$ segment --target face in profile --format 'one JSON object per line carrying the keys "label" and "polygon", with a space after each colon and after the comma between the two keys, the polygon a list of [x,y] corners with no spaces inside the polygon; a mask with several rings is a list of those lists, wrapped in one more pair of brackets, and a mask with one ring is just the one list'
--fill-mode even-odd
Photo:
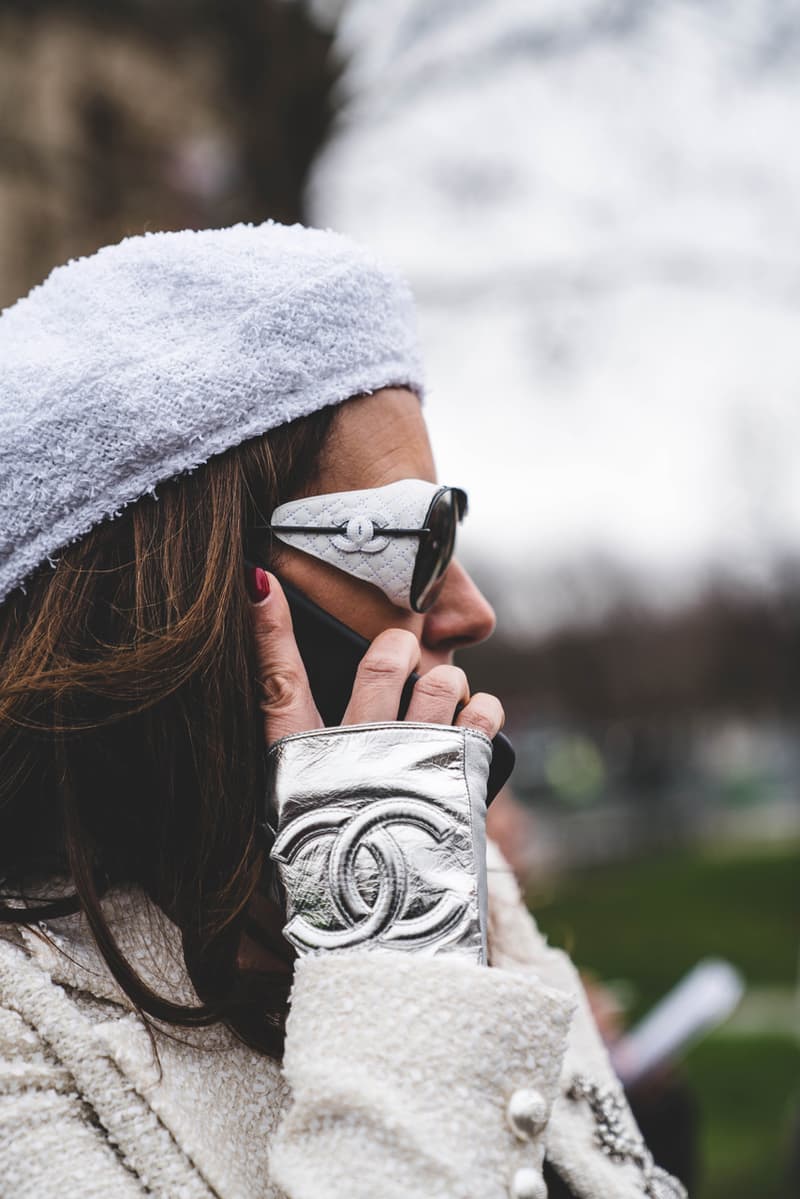
{"label": "face in profile", "polygon": [[[422,615],[397,606],[375,587],[291,547],[281,547],[279,573],[327,611],[371,641],[386,628],[405,628],[419,639],[422,652],[420,672],[451,661],[454,650],[481,642],[492,633],[495,622],[494,612],[465,569],[454,558],[445,574],[432,607]],[[396,387],[346,402],[338,411],[318,472],[306,494],[324,494],[378,487],[411,477],[436,482],[436,471],[426,425],[417,396],[409,390]]]}

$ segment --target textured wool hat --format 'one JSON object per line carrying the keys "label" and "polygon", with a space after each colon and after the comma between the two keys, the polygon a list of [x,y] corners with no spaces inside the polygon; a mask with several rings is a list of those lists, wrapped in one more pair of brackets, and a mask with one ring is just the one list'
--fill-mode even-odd
{"label": "textured wool hat", "polygon": [[0,315],[0,601],[38,565],[106,519],[168,479],[249,438],[324,407],[387,386],[408,386],[422,396],[423,380],[412,297],[407,283],[347,237],[332,232],[268,222],[216,230],[169,232],[133,237],[58,268],[40,285]]}

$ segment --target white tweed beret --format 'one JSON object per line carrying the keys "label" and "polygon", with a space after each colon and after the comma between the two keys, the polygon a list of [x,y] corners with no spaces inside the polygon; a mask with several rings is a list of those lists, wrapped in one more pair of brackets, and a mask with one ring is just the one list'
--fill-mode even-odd
{"label": "white tweed beret", "polygon": [[0,601],[45,559],[146,493],[153,494],[156,485],[255,435],[347,398],[391,386],[408,386],[422,396],[423,380],[412,296],[406,282],[345,236],[332,232],[268,222],[213,230],[156,233],[133,237],[55,269],[41,285],[0,314]]}

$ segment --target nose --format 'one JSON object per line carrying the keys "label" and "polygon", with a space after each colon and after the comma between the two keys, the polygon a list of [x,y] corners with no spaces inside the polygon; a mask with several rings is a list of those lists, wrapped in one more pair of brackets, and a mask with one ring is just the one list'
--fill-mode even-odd
{"label": "nose", "polygon": [[425,615],[421,640],[423,647],[429,650],[449,652],[459,648],[477,644],[491,636],[496,624],[496,617],[493,609],[469,574],[457,560],[453,560],[446,573],[439,593],[435,602]]}

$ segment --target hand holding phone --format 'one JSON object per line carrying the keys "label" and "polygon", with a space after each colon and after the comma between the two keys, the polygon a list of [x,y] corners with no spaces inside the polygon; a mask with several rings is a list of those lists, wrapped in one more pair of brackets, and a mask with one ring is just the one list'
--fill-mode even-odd
{"label": "hand holding phone", "polygon": [[[358,666],[370,644],[368,640],[322,609],[291,584],[280,579],[291,612],[295,639],[306,669],[312,695],[325,726],[332,727],[341,723],[352,692]],[[493,753],[488,781],[487,806],[508,780],[514,767],[515,754],[509,739],[500,731],[492,741]],[[415,685],[420,676],[412,671],[403,689],[397,719],[404,720]]]}
{"label": "hand holding phone", "polygon": [[[493,695],[470,696],[463,673],[444,663],[419,679],[430,684],[415,691],[413,668],[419,661],[419,641],[411,631],[390,626],[369,642],[335,620],[295,589],[258,571],[251,591],[259,704],[267,747],[267,784],[261,830],[275,871],[271,877],[271,895],[287,917],[282,935],[301,953],[382,949],[399,953],[452,954],[482,966],[488,958],[488,885],[485,816],[491,766],[503,713]],[[507,776],[507,755],[495,773],[492,794]]]}

